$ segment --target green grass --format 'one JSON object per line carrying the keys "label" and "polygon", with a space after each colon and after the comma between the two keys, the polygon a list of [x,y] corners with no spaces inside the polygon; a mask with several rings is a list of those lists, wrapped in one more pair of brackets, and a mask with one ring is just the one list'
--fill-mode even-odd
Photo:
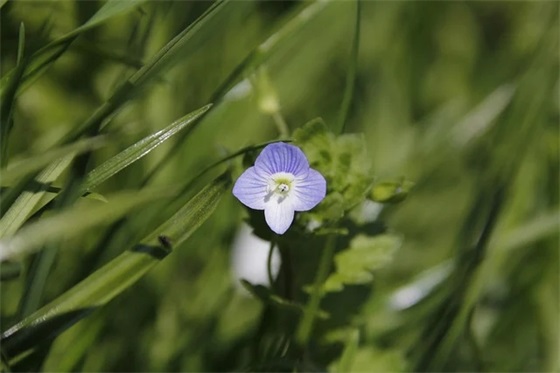
{"label": "green grass", "polygon": [[[559,118],[559,6],[553,2],[400,2],[378,1],[263,2],[241,1],[32,1],[0,1],[1,40],[0,47],[0,226],[1,346],[3,371],[327,371],[337,372],[458,371],[559,371]],[[259,214],[246,209],[231,194],[232,183],[267,143],[282,139],[300,146],[329,183],[328,196],[313,212],[301,214],[285,236],[273,237]],[[248,221],[257,236],[274,242],[284,263],[272,288],[233,278],[232,256],[243,221]],[[320,223],[314,232],[305,228]]]}

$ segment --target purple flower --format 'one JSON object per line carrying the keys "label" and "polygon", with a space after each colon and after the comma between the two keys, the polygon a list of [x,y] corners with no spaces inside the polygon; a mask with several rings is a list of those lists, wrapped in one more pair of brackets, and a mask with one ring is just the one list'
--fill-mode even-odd
{"label": "purple flower", "polygon": [[266,146],[256,160],[254,166],[246,170],[235,183],[233,190],[234,196],[247,206],[256,210],[264,210],[266,222],[275,233],[282,234],[289,228],[293,220],[295,211],[309,211],[325,198],[326,192],[326,182],[323,176],[317,171],[310,168],[307,159],[302,151],[295,146],[284,143],[275,143]]}

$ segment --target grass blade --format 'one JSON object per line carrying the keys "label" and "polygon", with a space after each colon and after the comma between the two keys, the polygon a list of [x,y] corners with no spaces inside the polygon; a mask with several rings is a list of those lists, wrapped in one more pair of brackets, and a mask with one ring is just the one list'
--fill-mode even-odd
{"label": "grass blade", "polygon": [[6,81],[2,81],[2,87],[7,87],[2,90],[0,96],[1,100],[0,111],[0,166],[7,164],[7,155],[9,134],[13,125],[12,119],[14,103],[22,80],[26,65],[24,60],[25,38],[25,28],[23,23],[20,24],[17,57],[17,64],[14,70],[14,73],[9,76]]}
{"label": "grass blade", "polygon": [[[31,83],[42,75],[68,48],[77,37],[82,33],[91,29],[116,16],[121,15],[133,9],[147,0],[133,0],[127,1],[113,0],[109,0],[85,23],[72,31],[53,41],[41,48],[31,56],[29,67],[23,76],[23,89],[29,87]],[[8,73],[2,78],[1,85],[3,88],[6,82],[18,73],[16,68]]]}
{"label": "grass blade", "polygon": [[105,304],[132,285],[156,264],[170,253],[171,244],[178,245],[184,241],[212,214],[223,194],[229,187],[231,182],[229,172],[213,181],[190,200],[166,222],[147,236],[138,244],[126,251],[52,302],[2,333],[0,340],[5,351],[10,358],[37,345],[46,339],[54,337],[99,307]]}
{"label": "grass blade", "polygon": [[134,144],[91,171],[87,176],[82,187],[83,192],[87,192],[136,161],[143,157],[177,133],[193,123],[210,109],[211,103],[181,118],[167,127],[155,133],[150,135]]}
{"label": "grass blade", "polygon": [[23,224],[29,216],[39,201],[42,199],[51,183],[55,181],[70,164],[75,155],[68,155],[59,159],[51,164],[34,179],[29,189],[20,194],[0,221],[0,238],[14,234]]}
{"label": "grass blade", "polygon": [[97,137],[80,140],[72,144],[64,146],[36,155],[27,158],[12,162],[5,168],[0,171],[0,181],[3,186],[9,186],[19,181],[24,177],[45,167],[50,163],[58,159],[71,154],[76,155],[80,153],[96,149],[106,144],[105,138],[99,136]]}
{"label": "grass blade", "polygon": [[[24,227],[14,235],[0,240],[0,261],[20,257],[40,249],[44,244],[58,240],[72,238],[95,226],[111,222],[123,216],[134,208],[153,200],[169,194],[153,190],[121,192],[108,197],[110,203],[95,203],[87,207],[77,205],[59,213],[39,220]],[[89,218],[83,219],[84,214]]]}

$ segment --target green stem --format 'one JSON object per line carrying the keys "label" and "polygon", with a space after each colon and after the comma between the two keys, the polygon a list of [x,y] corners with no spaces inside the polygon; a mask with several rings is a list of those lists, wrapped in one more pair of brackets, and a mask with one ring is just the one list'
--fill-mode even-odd
{"label": "green stem", "polygon": [[356,0],[356,15],[354,27],[354,33],[351,54],[351,58],[346,77],[345,88],[338,119],[338,125],[339,133],[344,133],[353,96],[356,78],[359,48],[360,38],[360,19],[361,7],[360,0]]}
{"label": "green stem", "polygon": [[274,281],[272,273],[272,260],[275,243],[274,239],[272,239],[270,243],[270,247],[267,259],[267,272],[269,284],[270,288],[273,289],[274,285]]}
{"label": "green stem", "polygon": [[336,245],[336,236],[330,235],[327,239],[324,249],[321,256],[319,266],[313,287],[313,291],[310,300],[306,306],[303,317],[298,327],[297,334],[297,340],[301,346],[305,346],[308,344],[319,307],[323,292],[322,287],[328,275],[330,268]]}
{"label": "green stem", "polygon": [[271,114],[274,121],[281,137],[288,137],[289,135],[289,129],[287,124],[285,120],[279,110],[278,110],[276,111],[275,111]]}

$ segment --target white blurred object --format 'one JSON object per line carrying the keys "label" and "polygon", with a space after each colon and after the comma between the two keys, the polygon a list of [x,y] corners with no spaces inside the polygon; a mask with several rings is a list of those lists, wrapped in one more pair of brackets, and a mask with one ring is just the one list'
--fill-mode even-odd
{"label": "white blurred object", "polygon": [[451,261],[446,261],[421,273],[414,279],[412,283],[397,289],[389,299],[389,307],[396,310],[403,310],[411,307],[419,302],[423,299],[439,284],[448,278],[453,266]]}
{"label": "white blurred object", "polygon": [[[253,284],[258,284],[268,286],[269,284],[267,270],[267,260],[270,247],[270,243],[252,234],[252,230],[247,224],[243,223],[240,228],[234,240],[232,249],[232,273],[236,288],[244,290],[239,280],[244,279]],[[271,270],[273,278],[277,276],[280,266],[281,261],[277,246],[275,247],[272,255]]]}

